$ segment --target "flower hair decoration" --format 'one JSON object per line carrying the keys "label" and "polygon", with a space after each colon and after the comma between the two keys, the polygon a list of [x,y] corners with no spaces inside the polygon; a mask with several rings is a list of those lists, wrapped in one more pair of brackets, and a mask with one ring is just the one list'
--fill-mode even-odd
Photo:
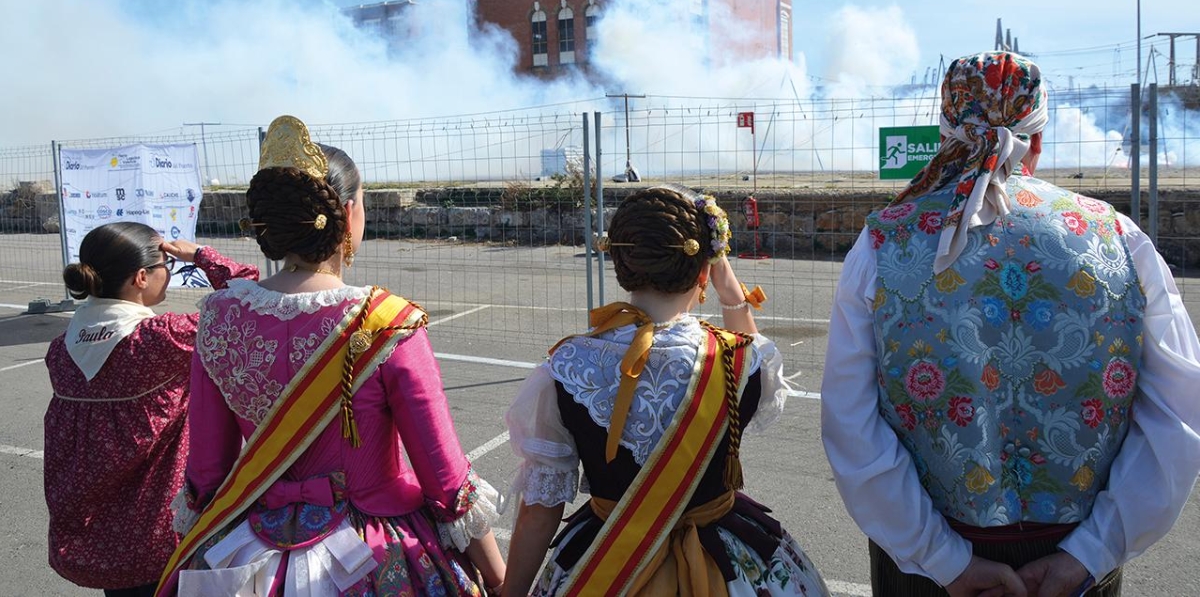
{"label": "flower hair decoration", "polygon": [[695,205],[707,219],[711,232],[711,247],[713,255],[709,259],[709,263],[715,263],[730,252],[730,240],[732,235],[727,214],[722,208],[718,206],[715,197],[708,195],[700,195],[695,201]]}

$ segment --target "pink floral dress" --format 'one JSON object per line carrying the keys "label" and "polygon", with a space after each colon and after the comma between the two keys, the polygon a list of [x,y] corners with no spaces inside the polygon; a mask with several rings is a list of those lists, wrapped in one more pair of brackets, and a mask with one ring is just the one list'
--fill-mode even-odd
{"label": "pink floral dress", "polygon": [[[390,596],[395,595],[481,595],[477,572],[461,552],[471,540],[488,534],[496,514],[490,488],[472,472],[454,429],[436,361],[424,328],[400,341],[353,395],[353,412],[362,443],[357,449],[344,439],[337,419],[316,437],[285,474],[238,521],[201,546],[179,574],[179,595],[230,594],[253,587],[257,594],[282,595],[284,587],[305,587],[306,595]],[[243,445],[270,411],[284,389],[346,314],[366,298],[371,288],[357,287],[293,294],[275,292],[248,281],[236,281],[204,300],[192,373],[191,449],[187,469],[190,512],[197,515],[227,477]],[[178,520],[181,530],[195,521]]]}
{"label": "pink floral dress", "polygon": [[[62,577],[84,587],[118,589],[155,583],[179,540],[171,527],[172,515],[169,505],[182,485],[187,442],[188,374],[200,314],[167,313],[142,320],[132,332],[118,343],[98,373],[89,381],[68,353],[64,335],[52,340],[45,359],[54,393],[44,418],[44,486],[49,515],[49,564]],[[257,267],[235,263],[206,246],[197,253],[195,262],[217,289],[233,278],[258,278]]]}

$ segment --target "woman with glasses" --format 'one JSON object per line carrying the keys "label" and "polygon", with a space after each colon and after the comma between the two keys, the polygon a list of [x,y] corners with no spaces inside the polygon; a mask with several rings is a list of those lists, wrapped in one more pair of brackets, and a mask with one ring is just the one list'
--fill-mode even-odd
{"label": "woman with glasses", "polygon": [[189,370],[200,314],[156,313],[149,308],[163,302],[176,259],[196,263],[215,288],[223,288],[231,278],[258,278],[258,269],[229,260],[210,247],[201,247],[187,240],[166,241],[149,225],[122,221],[98,227],[85,236],[80,247],[80,261],[66,266],[62,276],[73,298],[88,300],[76,311],[65,333],[52,341],[45,359],[54,393],[44,418],[44,486],[49,515],[49,563],[59,575],[81,586],[103,589],[107,596],[151,596],[161,572],[178,541],[172,522],[171,502],[183,484],[188,441],[186,419],[189,390]]}

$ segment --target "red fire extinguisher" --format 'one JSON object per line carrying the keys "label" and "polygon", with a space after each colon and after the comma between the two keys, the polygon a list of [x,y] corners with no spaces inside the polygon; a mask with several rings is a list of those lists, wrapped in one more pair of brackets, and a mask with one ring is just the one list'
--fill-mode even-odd
{"label": "red fire extinguisher", "polygon": [[758,230],[761,224],[761,219],[759,213],[756,199],[753,195],[749,195],[743,203],[743,212],[745,216],[747,229],[753,231],[754,239],[754,246],[751,252],[740,253],[738,257],[742,259],[765,259],[771,257],[761,251],[761,242]]}
{"label": "red fire extinguisher", "polygon": [[754,196],[750,194],[743,203],[743,209],[746,220],[746,227],[751,230],[755,230],[759,227],[761,222],[758,211],[757,202]]}

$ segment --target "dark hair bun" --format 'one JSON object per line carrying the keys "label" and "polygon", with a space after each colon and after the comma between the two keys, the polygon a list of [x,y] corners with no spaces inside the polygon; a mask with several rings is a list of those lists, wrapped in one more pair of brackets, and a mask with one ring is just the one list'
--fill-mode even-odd
{"label": "dark hair bun", "polygon": [[[270,259],[279,260],[291,252],[307,262],[318,263],[326,260],[338,252],[347,228],[346,212],[337,191],[324,180],[317,180],[296,168],[278,167],[260,170],[252,179],[246,195],[250,217],[255,226],[256,239],[264,255]],[[313,223],[320,214],[326,217],[325,227],[318,229]]]}
{"label": "dark hair bun", "polygon": [[103,289],[103,282],[98,272],[89,265],[82,263],[71,263],[63,270],[63,278],[69,292],[73,298],[80,300],[93,296],[100,296]]}
{"label": "dark hair bun", "polygon": [[690,256],[681,248],[688,239],[695,240],[704,248],[710,235],[706,218],[702,218],[694,203],[679,192],[665,188],[657,187],[637,191],[623,200],[614,215],[608,234],[612,246],[610,251],[618,282],[627,291],[652,289],[668,293],[680,293],[694,287],[706,256],[706,250]]}

